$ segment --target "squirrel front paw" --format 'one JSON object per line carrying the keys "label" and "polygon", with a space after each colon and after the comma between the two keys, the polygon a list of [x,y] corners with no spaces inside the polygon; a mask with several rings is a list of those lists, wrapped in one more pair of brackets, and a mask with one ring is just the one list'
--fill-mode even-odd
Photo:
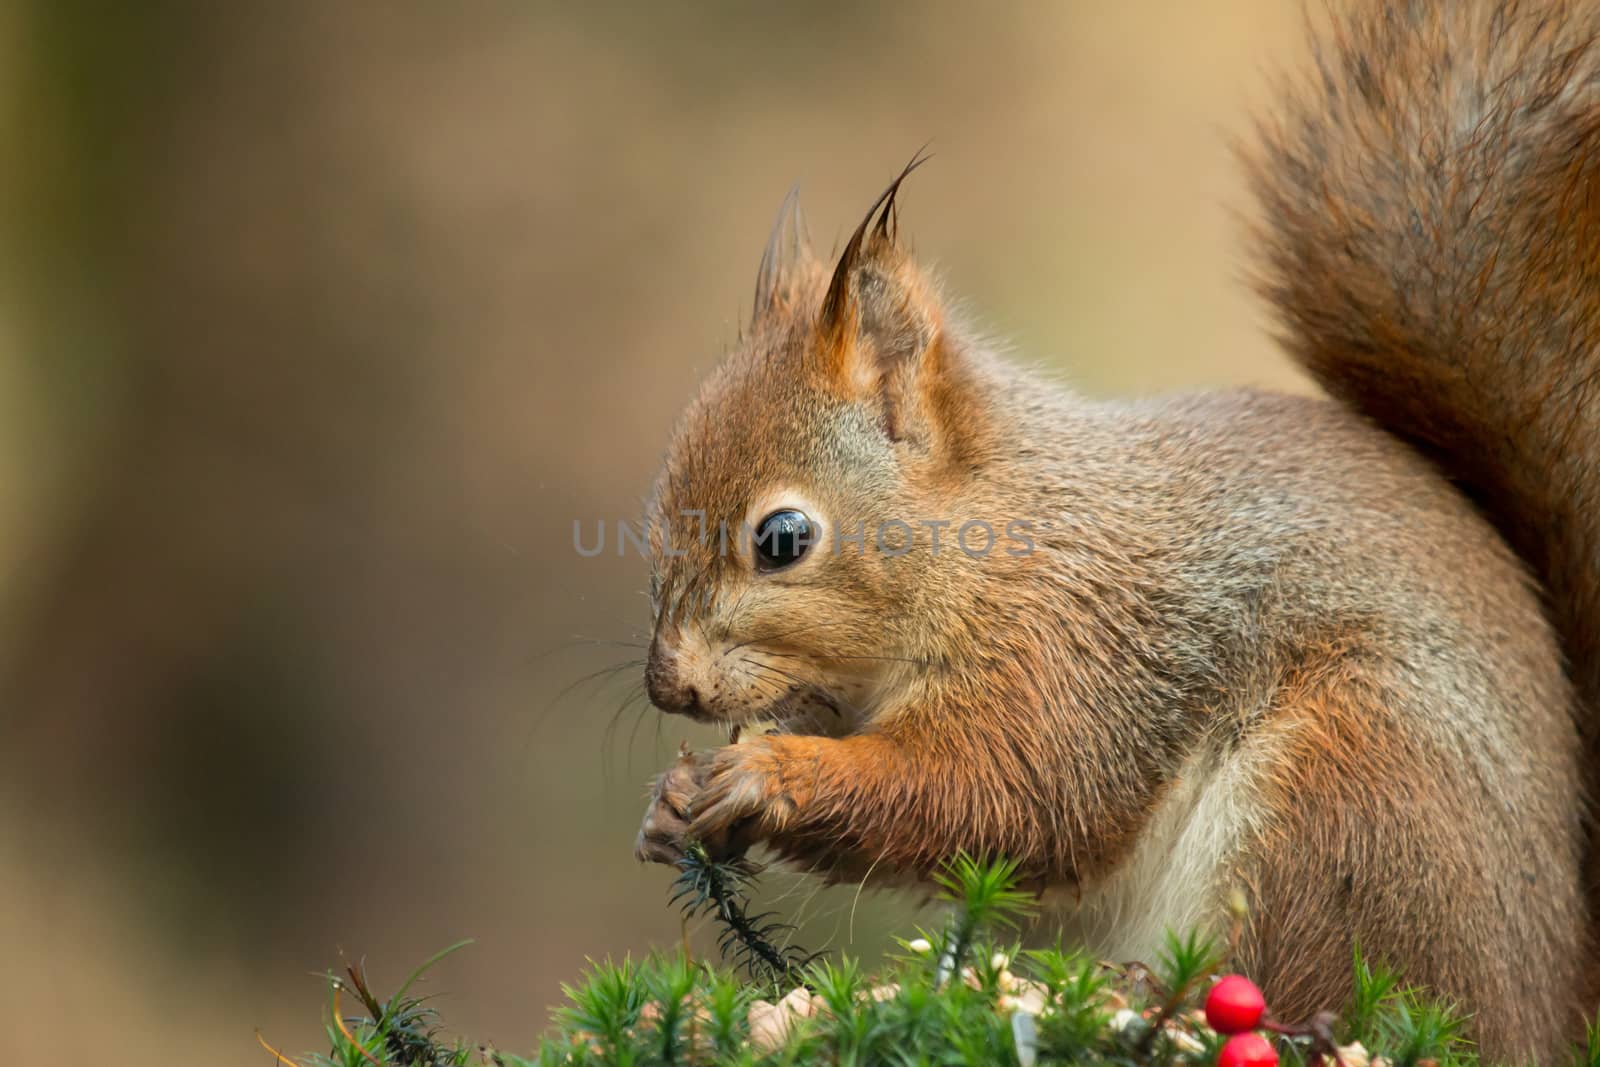
{"label": "squirrel front paw", "polygon": [[656,862],[672,865],[682,860],[689,836],[690,804],[703,786],[710,753],[692,753],[685,744],[674,764],[653,782],[648,806],[636,842],[635,856],[641,862]]}
{"label": "squirrel front paw", "polygon": [[636,843],[635,855],[640,861],[674,864],[681,860],[690,841],[700,842],[715,860],[741,855],[756,842],[787,825],[800,803],[786,783],[775,741],[762,738],[708,752],[683,751],[673,765],[653,782],[649,804]]}
{"label": "squirrel front paw", "polygon": [[711,756],[700,791],[691,802],[689,836],[706,843],[709,851],[715,841],[726,852],[741,853],[757,841],[786,828],[801,804],[785,772],[780,738],[761,737],[717,750]]}

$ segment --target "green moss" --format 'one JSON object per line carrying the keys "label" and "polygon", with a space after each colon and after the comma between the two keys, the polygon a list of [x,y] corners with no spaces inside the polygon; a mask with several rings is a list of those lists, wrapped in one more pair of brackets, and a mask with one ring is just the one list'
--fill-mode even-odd
{"label": "green moss", "polygon": [[[1114,966],[1062,948],[1023,951],[1008,938],[1031,907],[1010,866],[957,859],[941,880],[954,915],[945,929],[908,941],[870,974],[857,959],[808,959],[791,951],[773,957],[765,936],[773,927],[750,917],[746,892],[752,868],[712,864],[702,855],[686,864],[681,902],[723,925],[728,955],[747,968],[743,978],[726,966],[661,952],[635,961],[595,963],[571,986],[540,1047],[530,1058],[507,1054],[463,1040],[443,1039],[435,1010],[408,993],[416,974],[385,1002],[374,996],[358,968],[330,978],[330,1052],[295,1061],[316,1067],[441,1067],[471,1063],[514,1067],[615,1064],[643,1067],[809,1064],[866,1065],[972,1064],[1213,1065],[1224,1038],[1208,1030],[1198,1009],[1214,975],[1226,969],[1225,953],[1203,937],[1173,937],[1154,966]],[[1315,1063],[1337,1043],[1359,1043],[1397,1067],[1471,1067],[1478,1059],[1461,1033],[1462,1019],[1449,1005],[1431,1001],[1358,953],[1353,961],[1352,996],[1341,1021],[1270,1026],[1285,1064]],[[1573,1056],[1579,1067],[1600,1067],[1600,1036]],[[354,1019],[339,1015],[352,995],[366,1013]]]}

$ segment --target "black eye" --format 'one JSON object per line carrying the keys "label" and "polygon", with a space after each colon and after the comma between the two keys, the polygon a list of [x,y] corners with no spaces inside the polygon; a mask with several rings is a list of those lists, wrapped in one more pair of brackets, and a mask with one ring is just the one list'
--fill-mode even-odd
{"label": "black eye", "polygon": [[765,516],[756,530],[754,550],[757,562],[762,570],[775,570],[794,564],[812,547],[814,528],[807,516],[797,510],[781,510]]}

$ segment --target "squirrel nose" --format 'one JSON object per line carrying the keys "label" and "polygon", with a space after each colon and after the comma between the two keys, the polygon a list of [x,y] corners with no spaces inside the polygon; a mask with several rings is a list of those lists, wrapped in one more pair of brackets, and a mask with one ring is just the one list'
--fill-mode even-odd
{"label": "squirrel nose", "polygon": [[705,714],[696,687],[684,683],[678,674],[675,653],[664,648],[658,639],[652,642],[645,674],[646,687],[651,703],[665,712],[695,716]]}

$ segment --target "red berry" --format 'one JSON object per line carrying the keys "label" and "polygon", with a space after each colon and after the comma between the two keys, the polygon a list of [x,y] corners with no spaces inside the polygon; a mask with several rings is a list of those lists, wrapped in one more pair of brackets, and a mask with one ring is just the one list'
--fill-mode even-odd
{"label": "red berry", "polygon": [[1277,1067],[1279,1057],[1273,1045],[1257,1033],[1250,1032],[1237,1034],[1229,1038],[1220,1051],[1217,1063],[1218,1067]]}
{"label": "red berry", "polygon": [[1228,975],[1219,980],[1212,988],[1205,1001],[1204,1009],[1207,1022],[1214,1031],[1227,1034],[1240,1034],[1254,1029],[1260,1021],[1265,1009],[1265,1000],[1259,988],[1247,978],[1239,975]]}

